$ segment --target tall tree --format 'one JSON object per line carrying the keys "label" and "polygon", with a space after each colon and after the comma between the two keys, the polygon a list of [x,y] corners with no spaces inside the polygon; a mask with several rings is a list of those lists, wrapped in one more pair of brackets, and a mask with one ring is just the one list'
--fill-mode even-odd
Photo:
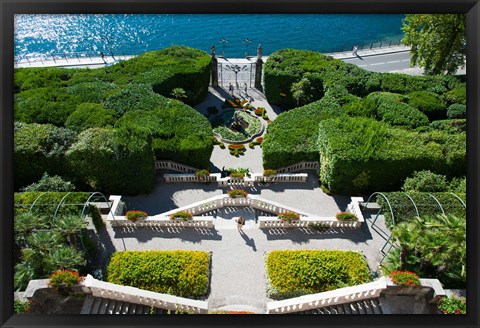
{"label": "tall tree", "polygon": [[406,45],[411,46],[411,65],[418,65],[424,68],[426,74],[454,74],[458,68],[463,66],[465,62],[466,48],[466,17],[462,14],[408,14],[403,21],[402,30],[405,36],[401,41]]}

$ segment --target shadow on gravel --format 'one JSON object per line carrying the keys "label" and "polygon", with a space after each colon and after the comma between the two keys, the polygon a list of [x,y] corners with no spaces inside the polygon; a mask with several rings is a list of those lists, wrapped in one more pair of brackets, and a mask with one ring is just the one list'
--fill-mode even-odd
{"label": "shadow on gravel", "polygon": [[362,225],[362,229],[357,229],[337,228],[333,229],[317,230],[310,228],[268,228],[260,229],[266,236],[267,240],[290,240],[294,243],[302,244],[307,243],[311,240],[319,240],[335,238],[347,239],[357,244],[365,242],[372,239],[371,233],[366,225]]}
{"label": "shadow on gravel", "polygon": [[217,230],[206,228],[194,228],[172,227],[118,227],[113,229],[115,235],[114,238],[134,238],[140,243],[149,241],[155,238],[172,239],[178,239],[189,242],[196,243],[202,242],[204,240],[222,240],[222,236],[218,234]]}

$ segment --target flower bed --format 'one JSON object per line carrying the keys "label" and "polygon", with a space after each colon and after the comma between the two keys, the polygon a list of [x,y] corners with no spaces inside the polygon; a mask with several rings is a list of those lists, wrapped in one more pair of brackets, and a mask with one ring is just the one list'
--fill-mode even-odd
{"label": "flower bed", "polygon": [[291,211],[287,212],[284,212],[277,215],[278,219],[279,219],[283,222],[289,223],[293,223],[292,222],[300,219],[300,217],[298,213]]}
{"label": "flower bed", "polygon": [[192,213],[187,211],[178,211],[178,212],[171,214],[170,217],[171,220],[178,219],[180,219],[184,221],[191,220],[193,217]]}
{"label": "flower bed", "polygon": [[239,155],[243,155],[246,150],[245,146],[242,144],[232,144],[228,146],[229,150],[231,155],[238,157]]}
{"label": "flower bed", "polygon": [[353,213],[345,212],[340,212],[336,214],[336,216],[337,220],[342,221],[357,221],[358,219]]}
{"label": "flower bed", "polygon": [[241,189],[234,189],[227,192],[230,197],[233,198],[243,198],[247,197],[248,193],[245,190]]}
{"label": "flower bed", "polygon": [[265,171],[264,169],[263,176],[268,177],[273,176],[271,175],[275,175],[277,174],[277,170],[273,169],[266,169]]}
{"label": "flower bed", "polygon": [[369,282],[370,280],[370,274],[367,263],[361,253],[350,251],[322,250],[278,250],[267,253],[266,260],[266,268],[268,280],[268,296],[275,299],[281,299],[300,296],[307,294],[323,292],[349,286],[353,286]]}
{"label": "flower bed", "polygon": [[420,286],[420,282],[419,277],[416,273],[407,271],[392,271],[389,275],[389,277],[392,281],[395,284],[399,286]]}
{"label": "flower bed", "polygon": [[465,298],[461,297],[461,298],[454,295],[451,296],[442,298],[439,302],[438,307],[438,309],[444,314],[466,314],[466,302]]}
{"label": "flower bed", "polygon": [[81,283],[84,277],[80,277],[79,273],[74,271],[68,270],[59,270],[55,272],[49,277],[48,287],[52,287],[56,288],[67,287],[71,287],[77,285]]}
{"label": "flower bed", "polygon": [[132,211],[127,211],[126,215],[125,215],[128,220],[134,222],[138,221],[138,220],[147,218],[148,216],[148,215],[145,211],[135,210],[130,210]]}
{"label": "flower bed", "polygon": [[182,297],[194,297],[203,296],[208,294],[210,266],[210,253],[198,251],[174,250],[172,251],[129,251],[117,252],[113,254],[107,267],[107,281],[112,283],[134,287],[160,293],[165,293]]}

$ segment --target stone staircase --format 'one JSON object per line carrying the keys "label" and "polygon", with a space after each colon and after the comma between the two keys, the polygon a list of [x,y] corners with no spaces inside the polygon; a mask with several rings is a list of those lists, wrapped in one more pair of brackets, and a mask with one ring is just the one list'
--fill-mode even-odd
{"label": "stone staircase", "polygon": [[323,307],[295,313],[296,314],[383,314],[382,308],[378,297],[370,299],[361,300],[343,304],[338,304],[331,306]]}
{"label": "stone staircase", "polygon": [[[91,296],[89,294],[86,298],[81,311],[81,314],[167,314],[168,310],[157,308],[139,304],[134,304],[127,302],[111,299]],[[174,311],[170,312],[173,313]]]}

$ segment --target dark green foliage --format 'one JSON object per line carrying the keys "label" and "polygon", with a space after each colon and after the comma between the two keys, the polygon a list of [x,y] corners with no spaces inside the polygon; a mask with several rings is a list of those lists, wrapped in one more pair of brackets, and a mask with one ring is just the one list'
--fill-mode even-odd
{"label": "dark green foliage", "polygon": [[79,97],[81,102],[86,103],[100,103],[105,101],[112,92],[119,88],[116,84],[109,82],[102,81],[95,78],[95,81],[91,82],[84,82],[73,84],[66,88],[66,92],[70,94],[75,95]]}
{"label": "dark green foliage", "polygon": [[444,96],[445,100],[450,104],[458,103],[466,105],[466,86],[460,86],[458,87],[453,89],[445,93]]}
{"label": "dark green foliage", "polygon": [[374,102],[377,108],[381,103],[388,102],[399,103],[406,102],[409,98],[405,96],[397,93],[385,92],[381,91],[377,91],[369,94],[366,98]]}
{"label": "dark green foliage", "polygon": [[67,171],[64,154],[70,145],[75,141],[76,135],[73,131],[63,128],[58,128],[52,125],[44,124],[28,124],[16,122],[14,132],[14,152],[15,186],[16,190],[21,187],[26,186],[39,180],[46,171],[51,176],[58,175],[63,176]]}
{"label": "dark green foliage", "polygon": [[[376,201],[382,208],[382,212],[385,217],[385,221],[390,230],[401,222],[407,222],[418,216],[426,216],[433,217],[443,213],[436,200],[438,200],[446,214],[459,216],[464,218],[466,214],[465,208],[459,200],[453,195],[449,193],[413,192],[406,193],[402,192],[385,192],[384,194],[392,208],[394,219],[392,217],[389,205],[382,196],[377,196]],[[458,193],[457,195],[465,202],[465,194]],[[418,210],[418,214],[412,202],[410,198],[412,198]]]}
{"label": "dark green foliage", "polygon": [[381,81],[381,90],[387,92],[398,93],[403,94],[408,93],[407,86],[407,82],[410,78],[410,76],[404,74],[392,73],[379,73]]}
{"label": "dark green foliage", "polygon": [[277,250],[268,253],[266,259],[266,267],[269,284],[267,291],[269,297],[276,299],[281,299],[294,297],[302,295],[323,292],[340,288],[362,284],[370,281],[370,274],[367,263],[361,253],[352,251],[318,250]]}
{"label": "dark green foliage", "polygon": [[[294,106],[296,102],[293,97],[291,91],[292,84],[301,80],[305,73],[310,72],[314,73],[329,65],[329,61],[325,55],[312,51],[288,49],[283,49],[270,55],[264,66],[264,74],[265,94],[269,102],[277,105]],[[319,90],[318,98],[312,100],[320,99],[324,90]],[[318,76],[312,75],[311,77],[318,82]],[[286,95],[282,97],[281,93]]]}
{"label": "dark green foliage", "polygon": [[197,251],[176,250],[172,251],[126,251],[113,253],[107,268],[107,281],[113,283],[122,285],[135,287],[146,290],[189,298],[201,296],[205,296],[208,292],[209,288],[210,264],[210,254],[206,252]]}
{"label": "dark green foliage", "polygon": [[112,127],[115,122],[115,111],[112,109],[105,109],[103,104],[87,103],[81,103],[77,108],[67,119],[65,123],[65,126],[70,129],[79,132],[85,130],[89,128],[102,127]]}
{"label": "dark green foliage", "polygon": [[63,88],[52,86],[27,90],[14,95],[14,120],[29,123],[48,123],[59,126],[63,126],[68,117],[76,108],[80,101],[78,96],[66,93]]}
{"label": "dark green foliage", "polygon": [[167,97],[171,97],[171,93],[174,88],[181,88],[185,90],[187,96],[186,103],[192,105],[199,103],[206,97],[210,78],[210,69],[211,59],[208,54],[200,50],[182,46],[173,46],[162,50],[147,52],[120,65],[115,65],[108,68],[109,73],[114,74],[120,74],[125,77],[129,76],[133,82],[149,85],[155,92]]}
{"label": "dark green foliage", "polygon": [[406,192],[441,192],[446,191],[448,187],[446,177],[445,175],[437,174],[427,170],[413,172],[412,176],[407,178],[402,186],[402,190]]}
{"label": "dark green foliage", "polygon": [[71,78],[75,71],[67,68],[51,67],[47,69],[43,68],[21,68],[15,69],[14,76],[14,92],[16,93],[27,90],[47,87],[52,88],[65,85]]}
{"label": "dark green foliage", "polygon": [[267,133],[262,143],[263,155],[263,166],[266,168],[277,168],[297,163],[301,161],[314,161],[318,160],[318,149],[317,145],[318,131],[318,124],[322,119],[340,116],[343,109],[330,97],[325,97],[320,100],[279,115],[267,128]]}
{"label": "dark green foliage", "polygon": [[443,131],[450,133],[454,133],[465,132],[466,130],[466,120],[464,119],[451,119],[447,120],[440,120],[431,122],[430,125],[431,128]]}
{"label": "dark green foliage", "polygon": [[97,232],[104,228],[105,228],[105,223],[102,218],[100,211],[95,205],[90,205],[88,209],[88,213],[90,216]]}
{"label": "dark green foliage", "polygon": [[30,185],[22,189],[21,191],[28,192],[44,192],[46,191],[61,192],[75,191],[75,186],[69,181],[64,180],[59,176],[53,176],[51,177],[45,172],[41,179],[37,182]]}
{"label": "dark green foliage", "polygon": [[344,113],[349,116],[376,117],[376,108],[378,107],[374,100],[367,98],[359,98],[351,101],[342,106]]}
{"label": "dark green foliage", "polygon": [[138,110],[142,110],[146,111],[165,106],[167,99],[158,95],[159,94],[154,93],[150,86],[143,84],[131,84],[107,98],[105,104],[105,108],[114,110],[116,118],[119,118],[128,111]]}
{"label": "dark green foliage", "polygon": [[148,111],[133,111],[126,114],[116,123],[116,127],[129,131],[136,131],[146,139],[151,139],[154,152],[157,159],[168,159],[201,168],[208,167],[211,154],[213,150],[211,125],[205,117],[189,106],[175,100],[169,100],[165,108]]}
{"label": "dark green foliage", "polygon": [[446,105],[442,98],[436,94],[432,92],[420,91],[415,91],[408,94],[408,104],[413,107],[416,108],[427,116],[431,121],[446,118]]}
{"label": "dark green foliage", "polygon": [[455,193],[459,193],[466,194],[466,177],[460,178],[454,177],[450,182],[448,191]]}
{"label": "dark green foliage", "polygon": [[415,171],[427,169],[450,176],[459,176],[465,174],[465,145],[466,137],[464,133],[455,135],[443,134],[438,132],[426,133],[409,132],[389,127],[388,125],[366,118],[343,118],[325,120],[320,123],[318,144],[320,151],[320,180],[333,193],[350,195],[365,192],[393,190],[399,189],[403,180]]}
{"label": "dark green foliage", "polygon": [[79,135],[77,142],[71,146],[66,155],[70,168],[78,180],[83,181],[93,190],[111,194],[133,195],[141,193],[148,193],[153,188],[155,172],[154,156],[149,142],[132,132],[122,134],[118,131],[99,128],[85,130]]}
{"label": "dark green foliage", "polygon": [[467,114],[466,111],[466,105],[460,104],[453,104],[448,107],[447,116],[450,119],[466,119]]}
{"label": "dark green foliage", "polygon": [[384,102],[379,105],[377,109],[377,116],[380,120],[385,122],[393,126],[406,126],[412,128],[416,128],[420,126],[424,126],[428,125],[429,121],[427,116],[418,110],[406,104],[402,103]]}

